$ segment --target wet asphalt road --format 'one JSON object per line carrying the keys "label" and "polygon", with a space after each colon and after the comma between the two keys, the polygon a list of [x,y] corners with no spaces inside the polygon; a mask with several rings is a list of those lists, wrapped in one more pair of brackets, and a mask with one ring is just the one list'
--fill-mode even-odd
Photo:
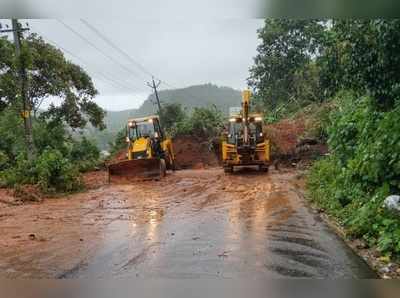
{"label": "wet asphalt road", "polygon": [[[13,276],[30,277],[29,272],[35,272],[36,276],[66,278],[100,278],[123,277],[162,278],[246,278],[376,278],[375,273],[343,243],[307,204],[297,184],[294,172],[272,172],[268,174],[261,174],[249,171],[227,176],[220,169],[179,171],[158,182],[146,182],[133,185],[111,185],[90,192],[90,198],[70,199],[69,208],[75,208],[57,216],[72,216],[70,229],[53,244],[54,239],[38,245],[41,254],[20,250],[16,256],[10,251],[2,256],[8,257],[1,264],[3,270],[13,268]],[[81,242],[70,241],[78,232]],[[58,225],[57,232],[63,234],[63,225]],[[35,258],[35,265],[27,263]],[[45,230],[51,234],[57,231]],[[56,252],[58,257],[50,257]],[[51,213],[51,207],[45,211]]]}
{"label": "wet asphalt road", "polygon": [[366,278],[375,276],[363,261],[356,256],[305,204],[302,194],[291,181],[293,174],[278,174],[262,175],[248,171],[226,177],[220,170],[177,172],[168,184],[150,191],[152,198],[147,212],[137,216],[148,216],[144,223],[135,221],[135,212],[131,213],[128,205],[110,203],[110,208],[127,208],[123,216],[132,215],[132,220],[117,220],[110,224],[105,231],[103,243],[98,251],[83,264],[66,272],[60,277],[91,277],[130,276],[176,278],[220,277],[229,278],[280,277],[335,278]]}

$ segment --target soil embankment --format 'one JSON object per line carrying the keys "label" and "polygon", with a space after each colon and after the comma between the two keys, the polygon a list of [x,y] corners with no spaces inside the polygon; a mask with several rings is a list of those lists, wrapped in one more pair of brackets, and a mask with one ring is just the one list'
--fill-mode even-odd
{"label": "soil embankment", "polygon": [[210,167],[218,166],[219,162],[213,146],[208,140],[194,137],[190,136],[182,136],[174,138],[173,143],[177,165],[178,169],[200,169]]}

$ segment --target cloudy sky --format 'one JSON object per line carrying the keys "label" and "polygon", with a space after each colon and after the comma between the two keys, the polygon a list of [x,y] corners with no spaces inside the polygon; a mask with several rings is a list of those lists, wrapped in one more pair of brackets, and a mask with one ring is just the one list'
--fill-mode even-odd
{"label": "cloudy sky", "polygon": [[80,65],[91,75],[100,94],[96,99],[97,104],[108,110],[120,110],[138,107],[152,91],[146,85],[152,74],[163,81],[159,89],[178,88],[198,84],[209,83],[241,89],[245,87],[249,68],[256,53],[256,48],[259,42],[256,31],[263,23],[262,19],[236,18],[195,20],[181,19],[156,19],[128,20],[124,18],[106,19],[58,19],[32,19],[28,21],[32,31],[42,35],[44,39],[62,49],[67,58]]}

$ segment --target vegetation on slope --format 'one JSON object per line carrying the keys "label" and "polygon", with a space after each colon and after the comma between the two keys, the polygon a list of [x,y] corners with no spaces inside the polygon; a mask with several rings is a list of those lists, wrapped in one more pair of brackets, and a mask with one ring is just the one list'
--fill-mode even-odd
{"label": "vegetation on slope", "polygon": [[398,70],[400,66],[400,20],[395,19],[389,20],[282,20],[268,19],[259,31],[261,42],[249,80],[255,91],[258,105],[266,111],[268,120],[272,122],[288,116],[310,103],[332,102],[335,107],[328,116],[324,116],[324,125],[320,126],[322,136],[327,139],[330,152],[329,156],[317,162],[310,171],[308,184],[311,198],[348,228],[351,235],[364,238],[371,245],[376,245],[384,254],[400,256],[400,221],[399,214],[395,214],[383,208],[383,201],[389,194],[400,194],[400,142],[399,111],[400,99],[400,76]]}
{"label": "vegetation on slope", "polygon": [[[84,70],[65,59],[61,51],[46,43],[39,37],[33,34],[22,42],[22,59],[16,59],[14,45],[7,39],[0,39],[0,186],[16,186],[26,184],[32,184],[38,186],[43,192],[67,192],[77,190],[83,186],[78,172],[90,169],[98,162],[99,156],[98,148],[85,138],[79,141],[73,140],[66,128],[72,129],[83,128],[88,122],[95,127],[104,128],[104,111],[94,103],[93,98],[97,93],[91,79]],[[28,160],[21,115],[22,109],[18,72],[18,66],[21,62],[29,74],[29,104],[33,118],[33,139],[34,145],[33,160]],[[53,96],[59,97],[62,103],[57,106],[51,104],[49,109],[41,113],[37,113],[43,101],[49,100]]]}

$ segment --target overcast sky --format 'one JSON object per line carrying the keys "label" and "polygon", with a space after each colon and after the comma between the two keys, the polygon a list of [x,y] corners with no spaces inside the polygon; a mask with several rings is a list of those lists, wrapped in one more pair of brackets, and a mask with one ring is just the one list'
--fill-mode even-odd
{"label": "overcast sky", "polygon": [[[102,107],[108,110],[120,110],[139,107],[151,92],[144,82],[151,79],[149,72],[162,80],[161,89],[179,88],[197,84],[209,83],[241,89],[245,87],[249,68],[252,64],[259,42],[256,31],[264,24],[262,19],[233,19],[179,20],[129,20],[121,18],[119,19],[84,19],[87,23],[95,28],[132,59],[126,57],[108,44],[79,19],[64,19],[60,21],[53,19],[28,20],[32,31],[38,33],[51,43],[61,47],[67,58],[80,65],[91,75],[100,94],[95,100]],[[77,34],[71,31],[71,28],[84,37],[86,41]]]}

